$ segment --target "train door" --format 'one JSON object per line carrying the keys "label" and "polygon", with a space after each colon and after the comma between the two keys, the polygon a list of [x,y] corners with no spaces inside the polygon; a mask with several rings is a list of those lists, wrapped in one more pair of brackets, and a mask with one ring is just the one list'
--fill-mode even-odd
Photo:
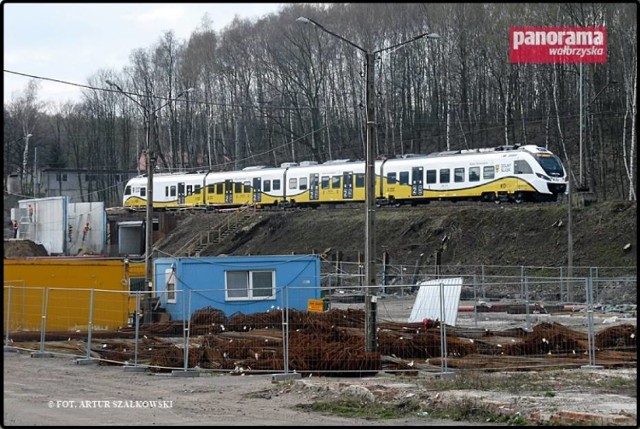
{"label": "train door", "polygon": [[177,185],[177,190],[178,194],[177,195],[177,199],[178,205],[180,205],[181,206],[185,204],[185,183],[180,181]]}
{"label": "train door", "polygon": [[257,178],[253,178],[253,202],[258,203],[256,202],[261,202],[261,192],[262,186],[260,177],[255,177]]}
{"label": "train door", "polygon": [[423,167],[412,167],[412,196],[423,196]]}
{"label": "train door", "polygon": [[225,203],[233,203],[233,182],[230,180],[225,180],[224,187]]}
{"label": "train door", "polygon": [[309,182],[310,180],[309,195],[309,199],[313,201],[318,200],[319,200],[319,174],[315,173],[311,174],[310,173]]}
{"label": "train door", "polygon": [[353,199],[353,172],[344,172],[343,175],[343,199]]}

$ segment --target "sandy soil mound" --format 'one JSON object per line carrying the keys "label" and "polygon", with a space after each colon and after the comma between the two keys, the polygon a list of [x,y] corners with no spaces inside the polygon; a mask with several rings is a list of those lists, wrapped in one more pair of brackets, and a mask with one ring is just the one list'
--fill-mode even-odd
{"label": "sandy soil mound", "polygon": [[34,242],[29,240],[4,239],[4,257],[7,258],[23,257],[36,256],[48,256],[48,253],[43,245]]}

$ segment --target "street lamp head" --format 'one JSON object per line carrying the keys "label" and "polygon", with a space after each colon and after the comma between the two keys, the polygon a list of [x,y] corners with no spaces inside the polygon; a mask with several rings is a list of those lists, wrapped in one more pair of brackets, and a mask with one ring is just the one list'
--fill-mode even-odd
{"label": "street lamp head", "polygon": [[110,80],[106,79],[105,82],[106,83],[110,86],[114,88],[118,91],[122,93],[124,93],[124,92],[120,86]]}
{"label": "street lamp head", "polygon": [[25,137],[28,138],[32,137],[33,136],[30,132],[29,134],[26,134]]}
{"label": "street lamp head", "polygon": [[296,20],[296,22],[306,23],[305,24],[311,23],[311,22],[308,18],[300,16]]}
{"label": "street lamp head", "polygon": [[430,33],[425,37],[429,38],[434,39],[439,39],[442,37],[437,33]]}

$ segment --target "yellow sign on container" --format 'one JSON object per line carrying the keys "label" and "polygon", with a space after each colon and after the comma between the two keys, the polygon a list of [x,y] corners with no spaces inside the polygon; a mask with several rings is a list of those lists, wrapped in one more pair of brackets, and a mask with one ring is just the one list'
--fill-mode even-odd
{"label": "yellow sign on container", "polygon": [[320,299],[309,299],[308,302],[308,311],[311,312],[324,312],[324,300]]}

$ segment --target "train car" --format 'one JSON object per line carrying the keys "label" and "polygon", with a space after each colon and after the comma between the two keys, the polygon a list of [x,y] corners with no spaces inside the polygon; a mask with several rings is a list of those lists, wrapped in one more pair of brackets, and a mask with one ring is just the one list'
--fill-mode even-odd
{"label": "train car", "polygon": [[[377,206],[427,203],[433,200],[459,200],[510,201],[517,203],[525,201],[556,201],[558,195],[567,192],[567,174],[558,157],[546,149],[533,145],[526,145],[443,152],[426,155],[417,155],[376,161],[374,165],[376,202]],[[313,162],[283,164],[279,167],[256,166],[237,171],[160,174],[154,175],[153,206],[159,209],[174,209],[192,207],[229,208],[252,204],[262,207],[273,206],[316,206],[322,205],[365,201],[365,163],[361,161],[335,160],[320,164]],[[134,209],[146,207],[146,175],[130,179],[124,191],[123,206]]]}
{"label": "train car", "polygon": [[255,204],[261,206],[278,205],[283,198],[284,193],[285,169],[281,168],[262,166],[247,167],[240,171],[220,172],[208,173],[205,179],[206,189],[206,203],[207,207],[226,208],[237,207],[248,204]]}
{"label": "train car", "polygon": [[[204,206],[204,186],[206,173],[202,172],[195,173],[168,173],[154,174],[153,179],[153,207],[159,209],[175,209]],[[142,175],[131,179],[127,183],[123,195],[123,207],[134,209],[142,209],[146,207],[147,199],[147,176]]]}
{"label": "train car", "polygon": [[381,167],[377,201],[383,204],[409,204],[427,203],[432,200],[461,200],[510,201],[517,203],[525,201],[555,201],[558,195],[565,192],[567,188],[567,175],[559,159],[547,149],[533,145],[515,146],[436,153],[425,156],[402,159],[391,159],[384,161]]}
{"label": "train car", "polygon": [[286,184],[283,204],[290,206],[307,206],[316,207],[327,202],[332,204],[364,201],[365,195],[364,163],[347,160],[335,160],[320,164],[309,162],[302,165],[289,167],[285,172]]}

